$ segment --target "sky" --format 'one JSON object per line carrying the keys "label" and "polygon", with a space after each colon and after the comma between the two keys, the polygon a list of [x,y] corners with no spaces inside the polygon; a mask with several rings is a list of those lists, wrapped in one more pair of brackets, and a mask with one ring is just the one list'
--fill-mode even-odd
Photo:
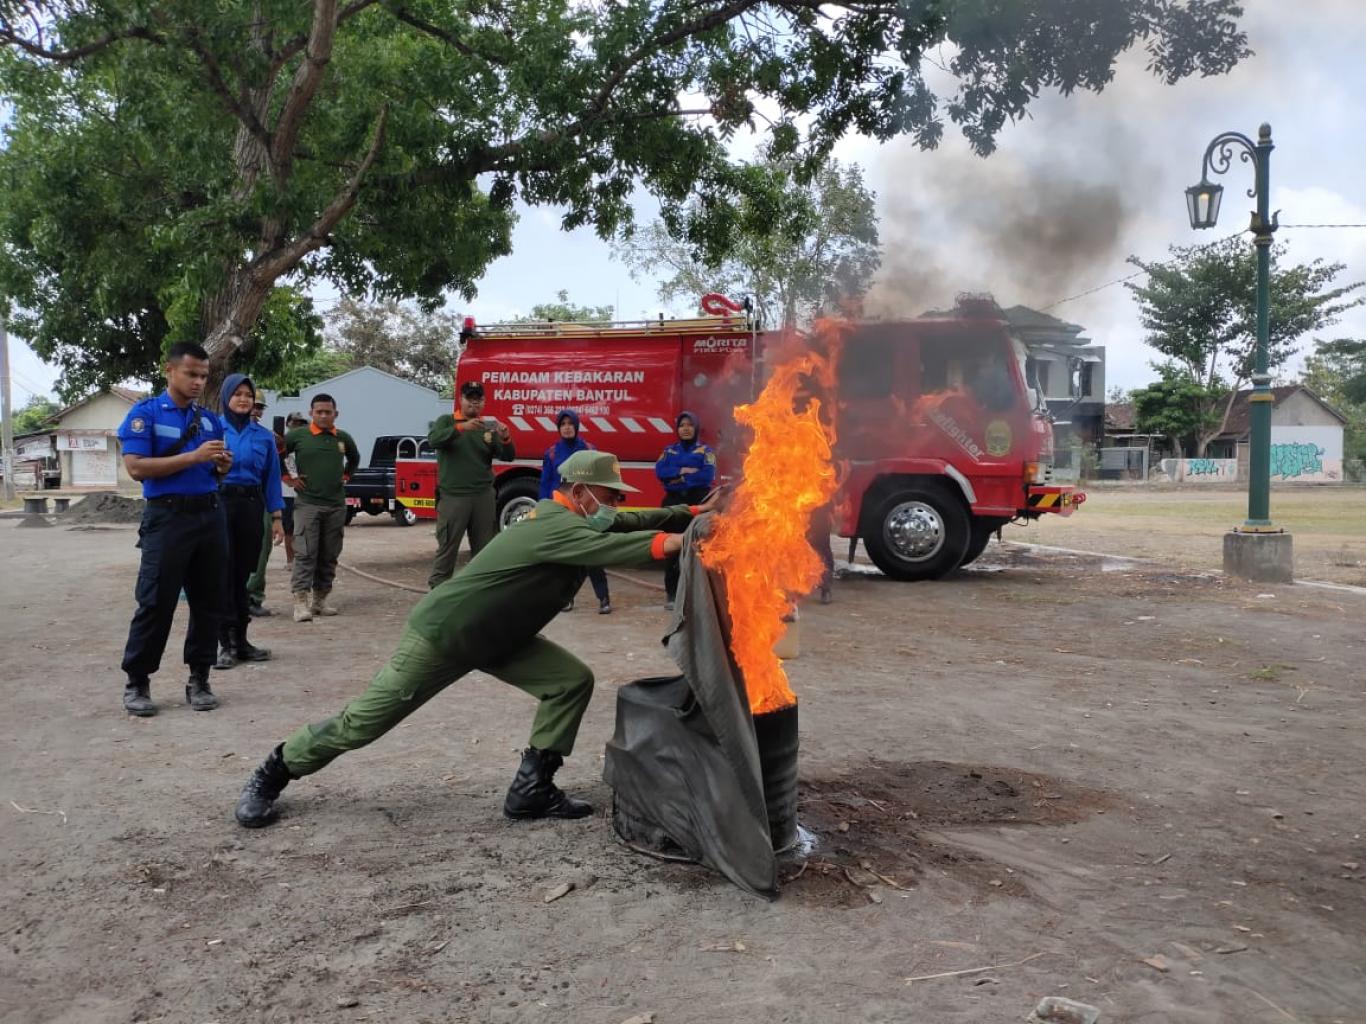
{"label": "sky", "polygon": [[[1165,86],[1144,71],[1142,51],[1123,56],[1114,82],[1100,94],[1041,95],[1025,120],[1002,131],[994,156],[977,159],[950,125],[939,150],[924,153],[903,139],[884,144],[857,137],[845,138],[835,153],[841,161],[860,163],[877,198],[884,264],[870,296],[870,308],[885,315],[912,314],[951,303],[956,292],[991,292],[1004,307],[1021,302],[1082,326],[1093,341],[1107,347],[1107,382],[1130,390],[1154,378],[1133,295],[1113,281],[1136,271],[1125,259],[1162,260],[1169,246],[1202,244],[1246,227],[1252,170],[1239,162],[1218,182],[1226,186],[1220,223],[1213,231],[1193,232],[1185,214],[1184,189],[1199,180],[1203,150],[1215,135],[1232,129],[1253,137],[1264,120],[1273,127],[1272,202],[1283,224],[1366,223],[1366,135],[1361,130],[1366,73],[1358,42],[1366,36],[1366,6],[1355,0],[1246,0],[1245,27],[1255,54],[1228,75]],[[636,280],[589,228],[563,233],[554,208],[524,209],[513,239],[513,254],[491,264],[472,303],[453,298],[447,307],[487,323],[511,317],[565,289],[576,304],[614,306],[623,320],[694,312],[660,304],[653,280]],[[1278,235],[1293,263],[1319,258],[1347,265],[1338,282],[1366,281],[1366,229],[1284,229]],[[51,390],[58,374],[18,339],[11,339],[15,406]],[[1366,337],[1366,312],[1358,308],[1323,337]],[[336,302],[336,293],[321,291],[314,297],[324,311]],[[654,213],[647,197],[638,204],[642,224]],[[1288,377],[1299,369],[1298,357],[1280,372]]]}

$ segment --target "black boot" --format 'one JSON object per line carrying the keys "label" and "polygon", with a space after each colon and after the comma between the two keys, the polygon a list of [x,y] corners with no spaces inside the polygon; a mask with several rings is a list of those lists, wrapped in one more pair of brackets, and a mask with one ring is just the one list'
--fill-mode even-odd
{"label": "black boot", "polygon": [[209,671],[207,666],[192,667],[185,690],[187,703],[196,711],[206,711],[215,709],[219,703],[216,697],[211,691],[208,680]]}
{"label": "black boot", "polygon": [[255,769],[242,790],[235,811],[236,821],[245,828],[257,828],[265,826],[276,820],[277,814],[274,802],[288,783],[294,778],[289,771],[283,759],[283,744],[274,748],[268,757]]}
{"label": "black boot", "polygon": [[507,793],[504,806],[505,816],[514,819],[560,818],[575,819],[591,815],[594,811],[590,804],[570,797],[553,784],[553,775],[563,763],[563,756],[557,753],[528,748],[524,752],[519,770]]}
{"label": "black boot", "polygon": [[240,629],[237,634],[236,655],[238,662],[263,662],[271,659],[271,653],[269,649],[258,647],[250,643],[245,629]]}
{"label": "black boot", "polygon": [[230,628],[224,631],[220,640],[220,646],[218,658],[213,667],[219,670],[228,670],[234,668],[239,662],[237,633],[234,629]]}
{"label": "black boot", "polygon": [[150,697],[150,681],[145,677],[139,677],[129,676],[123,695],[123,707],[130,714],[137,717],[152,717],[157,713],[157,709]]}

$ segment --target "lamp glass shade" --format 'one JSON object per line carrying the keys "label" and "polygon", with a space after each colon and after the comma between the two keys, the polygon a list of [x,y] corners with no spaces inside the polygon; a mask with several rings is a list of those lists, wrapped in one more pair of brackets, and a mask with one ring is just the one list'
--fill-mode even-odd
{"label": "lamp glass shade", "polygon": [[1186,200],[1190,222],[1193,229],[1206,229],[1214,227],[1217,222],[1223,190],[1222,186],[1204,181],[1186,190]]}

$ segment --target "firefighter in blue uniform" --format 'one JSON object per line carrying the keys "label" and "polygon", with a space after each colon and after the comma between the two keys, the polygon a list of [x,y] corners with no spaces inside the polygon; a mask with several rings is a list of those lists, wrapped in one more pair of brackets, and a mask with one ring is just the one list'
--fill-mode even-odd
{"label": "firefighter in blue uniform", "polygon": [[188,598],[190,617],[183,657],[190,670],[185,699],[195,711],[214,709],[218,703],[208,684],[209,670],[216,659],[219,623],[225,612],[226,535],[219,493],[220,480],[231,469],[232,455],[225,445],[222,420],[197,404],[209,375],[208,353],[196,343],[177,343],[170,348],[165,369],[167,390],[133,406],[118,431],[125,467],[132,478],[142,483],[146,503],[139,532],[141,560],[135,591],[137,604],[121,665],[127,679],[122,703],[127,712],[141,718],[157,714],[150,696],[150,677],[159,669],[182,587]]}
{"label": "firefighter in blue uniform", "polygon": [[[555,421],[560,437],[555,444],[549,447],[544,455],[540,483],[539,500],[551,500],[561,483],[560,466],[575,452],[583,450],[595,450],[595,446],[579,437],[580,421],[578,416],[572,409],[559,411]],[[601,567],[588,567],[588,577],[599,604],[599,614],[611,614],[610,592],[605,570]],[[574,602],[572,597],[564,611],[572,611]]]}
{"label": "firefighter in blue uniform", "polygon": [[[714,486],[716,474],[716,452],[710,447],[700,441],[700,422],[693,412],[685,410],[678,414],[675,424],[678,441],[664,449],[656,463],[655,472],[666,491],[661,507],[702,504]],[[666,597],[665,609],[672,609],[679,580],[677,557],[668,562],[665,575]]]}

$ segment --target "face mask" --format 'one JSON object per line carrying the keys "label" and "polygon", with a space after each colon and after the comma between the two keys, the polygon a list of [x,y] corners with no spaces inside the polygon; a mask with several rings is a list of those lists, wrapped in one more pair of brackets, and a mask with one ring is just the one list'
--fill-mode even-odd
{"label": "face mask", "polygon": [[591,514],[586,512],[581,503],[580,508],[584,512],[586,521],[589,527],[597,532],[607,532],[614,523],[617,511],[615,507],[606,505],[595,499],[597,507]]}

